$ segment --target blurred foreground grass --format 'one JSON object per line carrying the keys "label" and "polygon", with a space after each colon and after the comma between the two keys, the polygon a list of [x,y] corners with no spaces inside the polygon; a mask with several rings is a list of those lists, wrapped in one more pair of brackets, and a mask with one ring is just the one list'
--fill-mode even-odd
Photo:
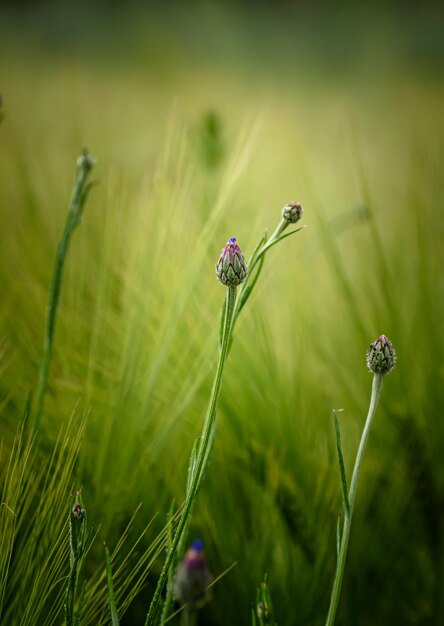
{"label": "blurred foreground grass", "polygon": [[[41,463],[72,414],[86,428],[82,439],[70,428],[79,459],[70,459],[72,491],[81,486],[89,521],[100,530],[88,557],[87,573],[104,567],[103,540],[113,549],[140,502],[132,533],[134,538],[159,513],[143,541],[148,546],[163,526],[172,497],[182,502],[188,454],[201,426],[215,364],[219,315],[224,293],[214,276],[214,264],[226,239],[234,234],[247,255],[265,228],[274,228],[282,205],[293,198],[303,201],[307,230],[272,252],[249,313],[241,318],[222,391],[219,427],[213,457],[194,515],[192,533],[205,539],[210,566],[215,575],[238,563],[215,587],[213,601],[204,611],[203,624],[246,624],[257,585],[267,570],[278,624],[322,624],[327,610],[335,562],[335,525],[341,502],[331,411],[340,407],[346,465],[352,462],[367,406],[371,378],[363,361],[368,344],[382,332],[390,336],[398,352],[398,366],[387,381],[365,462],[362,488],[359,494],[340,610],[343,624],[441,624],[444,573],[443,368],[442,180],[444,88],[435,64],[439,59],[432,13],[383,14],[271,13],[260,7],[255,14],[213,7],[136,14],[133,4],[127,16],[59,12],[45,13],[13,37],[5,31],[17,19],[5,13],[0,44],[5,118],[0,127],[0,279],[1,465],[6,468],[16,429],[37,378],[51,268],[68,201],[75,156],[85,144],[99,160],[93,174],[100,184],[93,190],[70,251],[62,293],[43,429]],[[123,623],[141,623],[150,598],[150,588],[136,598]],[[13,587],[6,586],[5,606],[13,606]],[[30,576],[29,584],[39,589],[39,578]],[[152,586],[161,565],[152,568]],[[22,526],[34,523],[30,511]],[[66,512],[73,492],[66,491]]]}

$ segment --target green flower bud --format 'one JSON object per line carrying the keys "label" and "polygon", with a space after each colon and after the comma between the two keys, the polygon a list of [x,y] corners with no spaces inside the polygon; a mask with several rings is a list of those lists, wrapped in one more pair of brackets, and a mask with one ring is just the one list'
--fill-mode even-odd
{"label": "green flower bud", "polygon": [[229,287],[236,287],[244,281],[248,272],[244,257],[236,241],[236,238],[232,237],[227,243],[221,252],[220,257],[216,265],[216,274],[219,282]]}
{"label": "green flower bud", "polygon": [[366,358],[368,368],[375,374],[388,374],[393,368],[396,361],[396,353],[390,340],[385,335],[381,335],[378,339],[371,344],[368,350]]}
{"label": "green flower bud", "polygon": [[263,601],[259,601],[257,605],[256,610],[257,616],[260,621],[261,624],[265,623],[266,624],[270,623],[269,622],[269,611],[267,607],[265,605]]}
{"label": "green flower bud", "polygon": [[90,155],[86,149],[84,149],[79,157],[78,156],[77,162],[77,166],[79,169],[83,169],[90,170],[94,165],[95,161],[91,154]]}
{"label": "green flower bud", "polygon": [[289,223],[296,223],[302,218],[303,208],[300,202],[291,202],[284,206],[282,212],[282,216],[285,221]]}

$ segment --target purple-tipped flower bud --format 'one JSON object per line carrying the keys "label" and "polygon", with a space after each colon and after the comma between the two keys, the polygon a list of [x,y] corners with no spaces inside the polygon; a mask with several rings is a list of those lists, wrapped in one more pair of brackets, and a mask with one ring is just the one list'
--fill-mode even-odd
{"label": "purple-tipped flower bud", "polygon": [[234,237],[230,239],[222,250],[220,257],[216,265],[216,274],[219,282],[229,287],[238,287],[245,279],[248,272],[244,257]]}
{"label": "purple-tipped flower bud", "polygon": [[283,207],[282,212],[282,216],[285,221],[289,223],[294,223],[298,222],[301,218],[303,213],[303,208],[300,202],[290,202]]}
{"label": "purple-tipped flower bud", "polygon": [[368,350],[366,358],[368,367],[374,374],[388,374],[394,367],[396,360],[396,353],[390,340],[385,335],[381,335],[378,339],[371,344]]}
{"label": "purple-tipped flower bud", "polygon": [[203,549],[203,542],[199,540],[195,540],[191,545],[177,569],[173,587],[173,594],[175,599],[179,602],[195,608],[201,607],[209,600],[209,593],[208,588],[213,579],[211,574],[208,570],[205,555]]}

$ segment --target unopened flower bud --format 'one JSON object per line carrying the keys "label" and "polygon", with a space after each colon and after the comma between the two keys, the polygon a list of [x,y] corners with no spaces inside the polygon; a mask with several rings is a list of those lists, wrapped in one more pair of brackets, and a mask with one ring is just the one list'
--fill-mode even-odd
{"label": "unopened flower bud", "polygon": [[83,520],[85,514],[85,510],[81,504],[77,502],[78,503],[75,503],[72,509],[72,515],[73,519],[80,521]]}
{"label": "unopened flower bud", "polygon": [[381,335],[378,339],[371,344],[368,350],[366,358],[368,367],[374,374],[387,374],[393,369],[396,359],[396,353],[390,340],[385,335]]}
{"label": "unopened flower bud", "polygon": [[257,605],[256,610],[257,616],[260,621],[261,625],[263,623],[268,624],[269,622],[269,612],[263,601],[259,601]]}
{"label": "unopened flower bud", "polygon": [[290,202],[283,207],[282,212],[282,216],[285,221],[289,223],[296,223],[302,218],[303,208],[300,202]]}
{"label": "unopened flower bud", "polygon": [[221,252],[220,257],[216,265],[216,274],[219,282],[229,287],[236,287],[244,281],[248,272],[244,257],[236,241],[236,238],[232,237],[227,243]]}
{"label": "unopened flower bud", "polygon": [[209,593],[208,588],[213,579],[211,574],[208,570],[205,555],[203,549],[203,542],[200,540],[195,540],[186,553],[183,559],[178,565],[173,587],[173,594],[175,599],[179,602],[195,608],[201,607],[209,600]]}
{"label": "unopened flower bud", "polygon": [[77,160],[77,164],[78,168],[89,170],[94,166],[95,161],[91,154],[85,149],[84,149],[81,154],[78,158]]}

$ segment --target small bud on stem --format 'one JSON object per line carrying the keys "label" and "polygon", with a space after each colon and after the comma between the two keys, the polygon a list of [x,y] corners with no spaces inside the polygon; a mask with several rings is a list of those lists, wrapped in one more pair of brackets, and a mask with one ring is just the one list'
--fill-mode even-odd
{"label": "small bud on stem", "polygon": [[300,202],[290,202],[283,207],[282,212],[282,216],[285,221],[289,223],[293,224],[297,222],[301,219],[303,212],[303,208]]}
{"label": "small bud on stem", "polygon": [[219,282],[229,287],[236,287],[243,283],[247,276],[248,272],[244,257],[234,237],[229,239],[229,240],[222,250],[220,257],[216,265],[216,274]]}
{"label": "small bud on stem", "polygon": [[368,368],[375,374],[388,374],[394,367],[396,360],[396,353],[390,340],[384,335],[382,335],[371,344],[368,350],[366,358]]}

